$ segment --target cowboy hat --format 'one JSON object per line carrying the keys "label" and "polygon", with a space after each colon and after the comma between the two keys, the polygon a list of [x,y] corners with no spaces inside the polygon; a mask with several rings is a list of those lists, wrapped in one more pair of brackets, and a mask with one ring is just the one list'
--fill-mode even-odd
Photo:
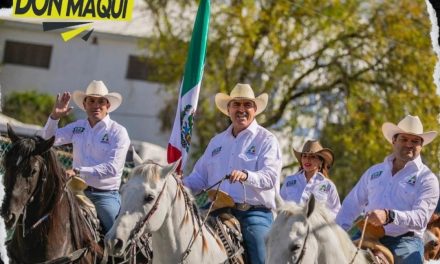
{"label": "cowboy hat", "polygon": [[268,99],[268,94],[264,93],[256,97],[253,90],[249,84],[244,84],[238,83],[232,90],[229,95],[222,93],[217,93],[215,96],[215,101],[216,105],[221,112],[228,116],[229,116],[228,112],[227,107],[230,101],[234,99],[245,99],[250,100],[254,102],[256,106],[256,111],[255,115],[257,115],[264,111],[267,105]]}
{"label": "cowboy hat", "polygon": [[85,92],[79,90],[73,91],[73,100],[79,108],[85,111],[83,103],[85,98],[88,96],[95,97],[104,97],[109,101],[110,105],[108,112],[112,112],[118,108],[122,102],[122,96],[118,93],[109,93],[107,88],[105,84],[101,81],[93,80],[88,86]]}
{"label": "cowboy hat", "polygon": [[314,154],[322,158],[325,162],[327,166],[327,168],[329,168],[333,165],[334,159],[334,155],[332,151],[330,149],[322,147],[318,140],[307,140],[304,144],[302,148],[302,151],[298,151],[294,149],[293,148],[294,154],[295,156],[300,163],[301,163],[301,158],[302,154]]}
{"label": "cowboy hat", "polygon": [[423,132],[423,126],[418,116],[408,115],[403,119],[396,125],[389,122],[385,122],[382,126],[382,131],[386,140],[392,143],[393,137],[397,134],[409,134],[421,137],[423,140],[423,145],[426,145],[433,141],[433,140],[437,135],[436,131]]}

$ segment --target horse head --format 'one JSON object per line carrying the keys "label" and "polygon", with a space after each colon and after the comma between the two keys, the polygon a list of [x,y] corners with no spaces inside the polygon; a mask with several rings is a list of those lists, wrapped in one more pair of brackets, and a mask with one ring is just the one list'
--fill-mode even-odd
{"label": "horse head", "polygon": [[111,255],[119,256],[123,253],[133,237],[137,234],[156,231],[161,227],[171,206],[172,196],[169,192],[166,184],[169,177],[177,168],[178,162],[169,166],[161,166],[154,162],[150,161],[143,162],[134,152],[134,159],[136,166],[131,173],[128,182],[123,185],[120,191],[121,195],[121,206],[120,213],[110,231],[106,234],[105,243]]}
{"label": "horse head", "polygon": [[5,171],[3,181],[5,188],[5,197],[1,209],[1,214],[5,221],[7,228],[13,227],[17,222],[19,217],[23,212],[28,204],[34,200],[34,195],[38,190],[39,183],[46,180],[41,176],[47,172],[47,168],[45,165],[45,161],[42,155],[50,150],[54,142],[54,136],[47,141],[39,137],[29,138],[22,138],[17,136],[9,124],[7,126],[9,138],[11,139],[12,143],[11,147],[6,153],[3,160],[3,164]]}
{"label": "horse head", "polygon": [[287,203],[282,207],[278,211],[277,217],[270,231],[266,240],[266,263],[299,263],[303,257],[304,253],[303,251],[309,237],[310,231],[310,227],[308,221],[309,218],[315,210],[315,197],[312,195],[307,204],[303,207],[293,203]]}

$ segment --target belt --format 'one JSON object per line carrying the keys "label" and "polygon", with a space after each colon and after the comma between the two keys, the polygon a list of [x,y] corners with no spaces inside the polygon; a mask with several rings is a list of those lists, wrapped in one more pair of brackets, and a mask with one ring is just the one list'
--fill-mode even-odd
{"label": "belt", "polygon": [[412,237],[416,234],[412,231],[410,231],[408,232],[403,234],[395,237],[391,236],[384,235],[386,236],[383,237],[395,238],[408,237]]}
{"label": "belt", "polygon": [[235,203],[234,207],[232,208],[242,211],[256,210],[263,209],[269,210],[266,206],[262,205],[252,205],[244,203]]}
{"label": "belt", "polygon": [[105,192],[116,191],[114,190],[106,190],[93,187],[89,186],[84,190],[92,192]]}

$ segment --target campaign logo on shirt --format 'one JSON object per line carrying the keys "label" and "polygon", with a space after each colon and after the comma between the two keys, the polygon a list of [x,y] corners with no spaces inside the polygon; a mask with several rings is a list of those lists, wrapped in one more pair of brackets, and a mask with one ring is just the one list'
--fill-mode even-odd
{"label": "campaign logo on shirt", "polygon": [[256,153],[256,147],[255,146],[251,146],[246,152],[246,154],[248,154],[255,155]]}
{"label": "campaign logo on shirt", "polygon": [[297,181],[296,179],[292,180],[286,182],[286,187],[289,187],[295,185]]}
{"label": "campaign logo on shirt", "polygon": [[79,134],[83,132],[84,132],[85,128],[83,127],[74,127],[73,130],[73,134]]}
{"label": "campaign logo on shirt", "polygon": [[109,142],[109,137],[107,132],[102,138],[100,142],[103,143],[104,143],[108,144]]}
{"label": "campaign logo on shirt", "polygon": [[370,180],[371,180],[375,179],[379,177],[380,177],[383,172],[384,171],[378,171],[376,172],[372,174],[371,173]]}
{"label": "campaign logo on shirt", "polygon": [[412,175],[414,176],[409,176],[406,180],[407,183],[411,185],[415,185],[416,181],[416,175]]}
{"label": "campaign logo on shirt", "polygon": [[330,185],[328,184],[322,184],[319,188],[318,190],[321,192],[325,192],[325,193],[329,192],[330,188]]}
{"label": "campaign logo on shirt", "polygon": [[212,157],[220,153],[222,148],[221,146],[216,148],[212,151]]}

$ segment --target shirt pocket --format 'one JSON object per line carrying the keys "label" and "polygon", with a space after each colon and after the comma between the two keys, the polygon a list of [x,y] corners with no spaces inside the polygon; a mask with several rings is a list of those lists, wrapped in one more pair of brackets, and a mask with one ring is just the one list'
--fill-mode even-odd
{"label": "shirt pocket", "polygon": [[252,171],[257,171],[258,169],[258,165],[257,163],[258,159],[257,155],[247,155],[243,153],[242,153],[238,155],[239,168],[236,169],[244,169]]}
{"label": "shirt pocket", "polygon": [[402,202],[398,203],[396,203],[396,207],[402,206],[402,208],[396,208],[402,210],[407,210],[411,208],[415,202],[416,190],[415,186],[408,183],[404,181],[400,181],[402,182],[398,182],[397,187],[395,193],[397,193],[396,197],[397,201],[403,201],[403,204]]}

